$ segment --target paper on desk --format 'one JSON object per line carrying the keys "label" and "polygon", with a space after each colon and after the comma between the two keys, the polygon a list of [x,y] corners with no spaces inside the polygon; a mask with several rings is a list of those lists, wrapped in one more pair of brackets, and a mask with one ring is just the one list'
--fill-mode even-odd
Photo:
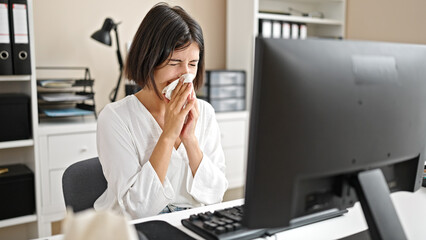
{"label": "paper on desk", "polygon": [[73,93],[48,93],[44,94],[40,94],[40,99],[51,102],[66,101],[75,101],[91,99],[89,95],[77,95]]}
{"label": "paper on desk", "polygon": [[37,82],[39,86],[49,88],[69,88],[73,86],[74,81],[72,80],[65,80],[60,79],[56,80],[38,80]]}
{"label": "paper on desk", "polygon": [[43,109],[42,112],[47,115],[45,116],[52,117],[63,117],[76,116],[89,115],[95,113],[92,111],[82,109],[74,108],[67,108],[65,109]]}

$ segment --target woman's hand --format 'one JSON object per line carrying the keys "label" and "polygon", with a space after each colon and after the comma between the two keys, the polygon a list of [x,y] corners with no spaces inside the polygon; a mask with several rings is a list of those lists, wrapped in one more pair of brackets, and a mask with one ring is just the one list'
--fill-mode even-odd
{"label": "woman's hand", "polygon": [[194,101],[194,105],[190,110],[184,123],[182,130],[180,134],[180,138],[184,144],[189,143],[192,141],[196,141],[197,140],[195,136],[195,129],[197,121],[199,116],[199,112],[198,103],[196,99],[195,94],[192,90],[191,93],[188,97],[188,102],[190,101]]}
{"label": "woman's hand", "polygon": [[[193,108],[196,102],[196,97],[191,97],[192,89],[192,83],[183,83],[183,79],[181,79],[173,92],[170,101],[167,98],[163,98],[166,103],[166,111],[164,120],[163,133],[166,137],[172,139],[174,142],[180,135],[184,128],[185,119],[188,114]],[[184,106],[186,102],[186,106]],[[198,119],[198,113],[197,116]]]}

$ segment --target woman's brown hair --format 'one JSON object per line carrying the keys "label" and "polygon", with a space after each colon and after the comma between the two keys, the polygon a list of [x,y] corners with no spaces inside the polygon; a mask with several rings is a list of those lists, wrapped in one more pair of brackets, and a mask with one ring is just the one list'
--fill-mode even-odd
{"label": "woman's brown hair", "polygon": [[185,10],[178,6],[172,7],[165,3],[158,3],[150,10],[142,21],[133,39],[125,65],[125,75],[128,79],[133,80],[142,87],[153,88],[161,99],[161,95],[155,83],[154,74],[155,69],[160,66],[163,62],[168,61],[172,53],[176,50],[181,50],[186,48],[193,42],[197,43],[200,51],[197,73],[193,83],[196,90],[202,86],[204,73],[204,42],[202,30],[200,26]]}

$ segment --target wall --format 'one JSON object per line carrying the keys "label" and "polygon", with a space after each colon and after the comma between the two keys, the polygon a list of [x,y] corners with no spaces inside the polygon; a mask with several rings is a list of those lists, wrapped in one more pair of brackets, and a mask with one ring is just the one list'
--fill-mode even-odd
{"label": "wall", "polygon": [[[109,102],[109,93],[115,86],[119,72],[115,53],[116,47],[114,38],[112,48],[101,44],[90,38],[91,34],[101,28],[105,18],[110,17],[117,22],[121,21],[119,27],[120,47],[124,58],[125,51],[125,43],[131,40],[143,18],[150,8],[159,1],[153,0],[125,0],[121,1],[113,0],[75,0],[71,1],[59,0],[36,0],[34,4],[34,19],[36,62],[36,66],[88,66],[95,81],[95,93],[98,111]],[[171,5],[180,5],[199,22],[203,29],[206,49],[206,69],[216,69],[225,68],[226,10],[226,0],[172,0],[167,2]],[[123,86],[120,90],[121,97],[125,96]]]}
{"label": "wall", "polygon": [[424,12],[426,8],[426,1],[422,0],[348,0],[347,9],[347,39],[370,40],[396,42],[415,43],[426,44],[426,32],[425,30],[426,16]]}

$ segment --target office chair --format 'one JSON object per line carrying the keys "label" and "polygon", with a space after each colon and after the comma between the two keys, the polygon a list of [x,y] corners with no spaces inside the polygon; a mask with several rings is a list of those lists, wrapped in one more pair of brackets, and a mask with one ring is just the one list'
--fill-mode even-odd
{"label": "office chair", "polygon": [[62,185],[65,205],[72,207],[74,212],[78,212],[86,209],[93,208],[93,205],[96,200],[107,188],[107,182],[103,174],[101,165],[97,156],[95,157],[72,164],[66,169],[62,177]]}

